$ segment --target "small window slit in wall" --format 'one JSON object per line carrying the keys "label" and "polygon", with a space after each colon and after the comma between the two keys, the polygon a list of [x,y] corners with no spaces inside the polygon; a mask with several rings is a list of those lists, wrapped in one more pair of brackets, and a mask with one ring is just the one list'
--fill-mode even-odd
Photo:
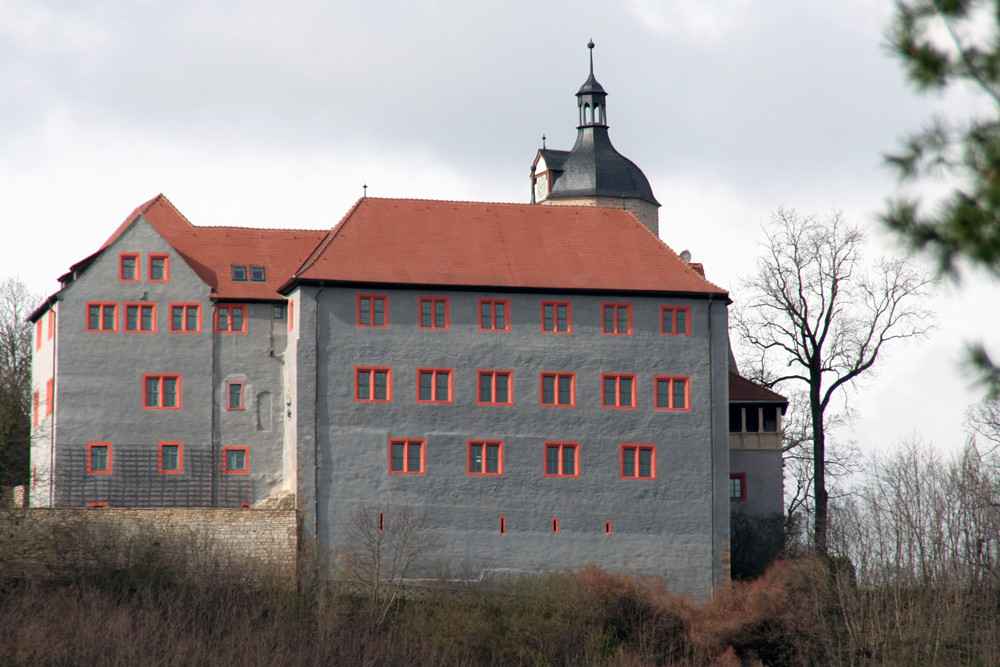
{"label": "small window slit in wall", "polygon": [[557,517],[553,517],[552,520],[552,533],[556,535],[559,531],[559,520]]}
{"label": "small window slit in wall", "polygon": [[378,515],[378,529],[377,527],[378,532],[384,532],[385,528],[385,516],[383,511],[380,511]]}
{"label": "small window slit in wall", "polygon": [[612,530],[611,527],[611,521],[605,521],[604,524],[604,534],[607,535],[611,535]]}
{"label": "small window slit in wall", "polygon": [[240,504],[241,509],[250,509],[252,508],[252,504],[250,503],[245,502]]}
{"label": "small window slit in wall", "polygon": [[499,516],[499,532],[502,536],[506,534],[506,520],[505,516]]}

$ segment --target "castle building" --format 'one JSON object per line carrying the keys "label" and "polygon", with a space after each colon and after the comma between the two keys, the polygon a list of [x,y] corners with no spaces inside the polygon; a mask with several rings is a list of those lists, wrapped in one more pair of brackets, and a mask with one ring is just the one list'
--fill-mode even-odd
{"label": "castle building", "polygon": [[[591,73],[577,95],[581,113],[576,145],[569,152],[541,149],[532,168],[532,204],[361,198],[331,230],[284,230],[194,226],[161,194],[133,211],[102,246],[61,277],[61,289],[31,315],[36,327],[31,505],[63,507],[260,506],[279,496],[294,497],[303,549],[335,560],[355,519],[363,512],[381,528],[414,512],[452,555],[482,570],[537,571],[594,564],[609,569],[661,575],[672,589],[703,596],[728,577],[730,507],[766,514],[781,511],[780,449],[773,455],[784,399],[730,373],[726,294],[657,237],[657,202],[643,173],[609,143],[605,91],[594,77]],[[743,390],[736,433],[728,395],[735,380]]]}

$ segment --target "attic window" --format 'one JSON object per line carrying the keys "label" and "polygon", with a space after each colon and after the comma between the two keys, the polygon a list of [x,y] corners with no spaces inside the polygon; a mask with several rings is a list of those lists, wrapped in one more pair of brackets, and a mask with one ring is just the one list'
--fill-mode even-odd
{"label": "attic window", "polygon": [[241,282],[247,280],[247,274],[245,265],[232,265],[232,280]]}
{"label": "attic window", "polygon": [[265,282],[265,266],[250,266],[250,277],[251,281],[260,282]]}

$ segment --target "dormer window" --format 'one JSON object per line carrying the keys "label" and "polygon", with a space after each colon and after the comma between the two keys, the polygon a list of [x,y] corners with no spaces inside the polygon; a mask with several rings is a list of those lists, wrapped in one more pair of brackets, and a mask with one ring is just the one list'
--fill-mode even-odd
{"label": "dormer window", "polygon": [[251,281],[258,282],[265,282],[265,266],[250,266],[250,277]]}
{"label": "dormer window", "polygon": [[245,265],[231,265],[232,273],[232,280],[235,282],[243,282],[247,280],[247,271]]}

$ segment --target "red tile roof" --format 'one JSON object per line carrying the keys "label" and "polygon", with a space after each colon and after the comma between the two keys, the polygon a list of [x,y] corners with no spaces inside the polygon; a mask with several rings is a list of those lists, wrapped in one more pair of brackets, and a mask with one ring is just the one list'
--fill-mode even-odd
{"label": "red tile roof", "polygon": [[738,373],[729,372],[729,401],[759,402],[778,402],[787,404],[788,400],[783,396],[737,374]]}
{"label": "red tile roof", "polygon": [[[194,226],[161,194],[135,209],[102,246],[102,251],[114,243],[135,220],[141,214],[184,259],[204,282],[211,286],[216,297],[227,299],[282,299],[276,290],[284,284],[327,234],[327,230],[297,230]],[[233,282],[231,269],[233,264],[252,265],[265,266],[265,282]]]}
{"label": "red tile roof", "polygon": [[482,203],[402,199],[364,198],[358,201],[293,277],[298,279],[432,285],[630,291],[661,291],[726,295],[725,291],[694,271],[628,211],[605,207]]}

